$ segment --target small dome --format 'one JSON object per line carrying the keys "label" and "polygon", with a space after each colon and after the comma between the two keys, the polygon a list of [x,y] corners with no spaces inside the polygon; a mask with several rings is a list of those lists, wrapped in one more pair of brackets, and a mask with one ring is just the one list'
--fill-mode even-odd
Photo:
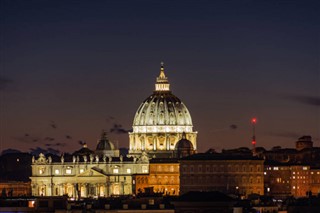
{"label": "small dome", "polygon": [[193,151],[194,149],[192,144],[191,141],[187,140],[186,137],[185,133],[183,133],[182,138],[183,139],[180,139],[177,143],[175,147],[175,150],[191,150]]}
{"label": "small dome", "polygon": [[76,156],[78,155],[81,156],[93,154],[94,152],[88,148],[86,143],[84,143],[82,148],[79,150],[74,152],[73,155]]}
{"label": "small dome", "polygon": [[114,150],[114,146],[112,142],[107,138],[107,133],[104,131],[102,134],[101,138],[98,143],[96,149],[96,151],[105,151]]}
{"label": "small dome", "polygon": [[191,142],[192,141],[187,140],[186,138],[186,134],[187,133],[183,132],[182,137],[177,143],[175,147],[175,152],[174,150],[175,157],[179,158],[186,157],[195,153],[194,148]]}

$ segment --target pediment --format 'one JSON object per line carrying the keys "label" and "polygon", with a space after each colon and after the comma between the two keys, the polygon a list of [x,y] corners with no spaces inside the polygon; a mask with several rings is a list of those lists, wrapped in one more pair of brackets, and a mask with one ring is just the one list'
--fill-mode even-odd
{"label": "pediment", "polygon": [[94,168],[91,168],[76,176],[79,177],[105,177],[107,176],[101,169],[93,167]]}

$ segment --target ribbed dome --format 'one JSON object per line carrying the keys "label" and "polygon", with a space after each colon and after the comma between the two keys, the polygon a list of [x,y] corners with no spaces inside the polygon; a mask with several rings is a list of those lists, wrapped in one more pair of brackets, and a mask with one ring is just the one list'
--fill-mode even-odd
{"label": "ribbed dome", "polygon": [[[163,63],[161,63],[160,73],[156,79],[155,88],[152,94],[143,101],[137,110],[133,120],[133,130],[129,134],[130,145],[129,150],[129,154],[133,156],[137,156],[145,151],[150,156],[155,156],[161,158],[166,158],[171,157],[178,141],[181,139],[181,135],[184,133],[190,141],[193,149],[187,149],[187,153],[195,152],[197,146],[196,142],[197,132],[193,131],[193,126],[191,116],[187,108],[183,102],[170,91],[170,85],[164,71]],[[179,156],[182,156],[179,151]]]}
{"label": "ribbed dome", "polygon": [[[152,95],[145,99],[140,106],[137,111],[133,123],[133,127],[136,132],[169,132],[168,128],[175,126],[176,128],[172,129],[172,131],[183,132],[192,132],[192,120],[189,112],[187,108],[181,100],[170,92],[168,80],[164,73],[164,69],[162,65],[161,67],[160,74],[155,85],[155,90]],[[156,126],[159,128],[154,128]]]}
{"label": "ribbed dome", "polygon": [[96,149],[96,151],[105,151],[114,150],[114,146],[112,142],[107,138],[107,133],[105,132],[103,132],[101,138],[98,143]]}
{"label": "ribbed dome", "polygon": [[133,124],[135,126],[144,125],[148,126],[149,125],[188,125],[192,126],[192,122],[190,114],[188,110],[185,105],[181,101],[181,100],[174,95],[169,91],[165,92],[158,92],[156,91],[151,95],[141,104],[136,113]]}

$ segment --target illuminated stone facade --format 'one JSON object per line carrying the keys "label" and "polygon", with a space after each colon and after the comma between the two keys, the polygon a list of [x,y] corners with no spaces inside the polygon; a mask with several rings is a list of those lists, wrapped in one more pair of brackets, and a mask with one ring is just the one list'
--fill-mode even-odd
{"label": "illuminated stone facade", "polygon": [[264,177],[265,175],[265,193],[273,196],[277,198],[283,199],[289,196],[300,197],[308,196],[306,195],[311,192],[314,196],[320,193],[320,170],[317,168],[313,168],[308,165],[303,165],[277,164],[273,163],[265,166]]}
{"label": "illuminated stone facade", "polygon": [[136,112],[133,123],[133,132],[129,132],[129,139],[130,143],[129,152],[132,155],[138,154],[145,150],[152,158],[153,156],[160,157],[172,157],[177,142],[182,138],[182,134],[186,133],[186,139],[190,140],[195,151],[197,148],[197,132],[193,132],[193,126],[191,116],[187,108],[181,100],[170,92],[170,85],[166,76],[165,76],[163,64],[161,64],[160,74],[156,81],[155,90],[152,95],[145,99]]}
{"label": "illuminated stone facade", "polygon": [[102,158],[97,155],[83,156],[81,158],[78,156],[73,156],[71,161],[68,161],[61,157],[60,162],[53,162],[50,157],[47,158],[41,153],[38,159],[33,159],[31,181],[32,195],[37,196],[56,196],[67,195],[72,198],[77,199],[83,197],[107,197],[113,195],[128,195],[134,193],[134,189],[132,176],[136,174],[149,174],[149,160],[145,153],[143,153],[139,158],[111,157],[103,156]]}
{"label": "illuminated stone facade", "polygon": [[180,193],[182,194],[191,191],[219,191],[225,193],[231,193],[246,196],[253,193],[263,195],[264,193],[263,160],[257,158],[240,156],[226,156],[219,154],[196,154],[180,160]]}
{"label": "illuminated stone facade", "polygon": [[21,182],[15,181],[13,182],[0,182],[0,191],[2,196],[4,196],[5,193],[7,197],[27,196],[30,196],[31,194],[31,186],[30,182]]}
{"label": "illuminated stone facade", "polygon": [[154,193],[161,193],[167,195],[178,196],[180,193],[180,177],[179,164],[178,160],[174,159],[159,159],[151,159],[149,166],[150,166],[150,170],[149,174],[145,175],[136,175],[136,193],[145,192],[144,189],[152,187]]}

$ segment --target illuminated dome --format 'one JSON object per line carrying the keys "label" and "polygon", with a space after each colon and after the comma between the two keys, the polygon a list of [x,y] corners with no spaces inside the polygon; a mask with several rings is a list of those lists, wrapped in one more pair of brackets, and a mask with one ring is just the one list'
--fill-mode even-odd
{"label": "illuminated dome", "polygon": [[170,91],[170,85],[164,71],[164,67],[162,62],[160,70],[160,73],[156,80],[155,89],[151,95],[143,101],[136,112],[133,122],[133,132],[129,133],[130,141],[130,149],[131,153],[137,151],[145,150],[156,154],[167,151],[173,151],[177,142],[181,137],[184,131],[192,143],[193,147],[196,147],[196,132],[193,132],[193,128],[191,116],[187,108],[183,102]]}
{"label": "illuminated dome", "polygon": [[153,128],[156,126],[160,127],[161,126],[169,126],[176,125],[181,126],[177,131],[182,131],[189,126],[189,132],[192,127],[192,122],[190,114],[188,110],[185,105],[181,102],[182,101],[170,92],[156,91],[146,99],[140,106],[136,113],[133,124],[134,127],[138,127],[142,131],[146,131],[145,127],[146,128],[153,132],[164,131],[160,128]]}
{"label": "illuminated dome", "polygon": [[162,64],[160,71],[160,74],[158,78],[155,86],[155,90],[152,95],[145,99],[138,109],[135,116],[133,123],[133,127],[135,132],[169,132],[173,131],[182,132],[192,132],[192,120],[189,112],[187,108],[181,100],[170,92],[168,80],[164,73],[164,68]]}

